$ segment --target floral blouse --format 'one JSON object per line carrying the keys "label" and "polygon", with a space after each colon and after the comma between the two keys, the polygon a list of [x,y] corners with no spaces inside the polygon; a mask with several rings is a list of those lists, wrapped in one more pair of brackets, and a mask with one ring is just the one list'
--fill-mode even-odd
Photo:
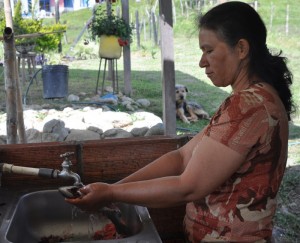
{"label": "floral blouse", "polygon": [[[225,100],[211,120],[210,124],[204,129],[203,136],[207,136],[223,144],[236,152],[247,155],[246,159],[239,169],[222,185],[216,190],[201,200],[193,202],[187,204],[184,224],[188,242],[259,242],[270,242],[272,234],[272,221],[276,208],[276,197],[285,169],[287,158],[288,120],[284,107],[277,95],[265,84],[255,84],[246,89],[232,95]],[[222,160],[219,165],[222,166]]]}

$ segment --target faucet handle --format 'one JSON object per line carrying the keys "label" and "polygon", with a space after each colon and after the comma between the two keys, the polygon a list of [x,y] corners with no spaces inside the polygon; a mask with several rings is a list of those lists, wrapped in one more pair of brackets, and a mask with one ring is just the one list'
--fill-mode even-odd
{"label": "faucet handle", "polygon": [[73,152],[67,152],[65,153],[60,155],[61,158],[64,158],[69,159],[67,158],[75,153]]}
{"label": "faucet handle", "polygon": [[65,153],[60,155],[61,158],[64,158],[64,160],[62,164],[62,167],[64,168],[68,168],[73,165],[72,164],[72,163],[70,159],[69,158],[70,156],[74,154],[74,152],[67,152]]}

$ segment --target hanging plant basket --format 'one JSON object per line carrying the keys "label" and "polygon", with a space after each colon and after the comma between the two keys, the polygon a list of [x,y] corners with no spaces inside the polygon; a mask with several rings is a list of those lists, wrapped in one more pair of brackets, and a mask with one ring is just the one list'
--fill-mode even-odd
{"label": "hanging plant basket", "polygon": [[112,36],[102,35],[100,36],[99,57],[102,58],[115,59],[119,59],[121,56],[122,50],[122,46],[120,46],[117,36]]}

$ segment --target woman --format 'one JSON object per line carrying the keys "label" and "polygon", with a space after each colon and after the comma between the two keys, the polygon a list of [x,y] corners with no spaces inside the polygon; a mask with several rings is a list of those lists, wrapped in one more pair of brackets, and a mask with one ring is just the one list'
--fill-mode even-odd
{"label": "woman", "polygon": [[216,87],[231,86],[233,91],[220,107],[211,120],[210,124],[184,146],[177,150],[167,153],[147,166],[115,184],[94,183],[82,188],[83,197],[78,199],[67,199],[67,201],[85,210],[96,210],[100,207],[117,201],[141,205],[148,207],[166,207],[187,204],[184,225],[188,242],[214,242],[221,241],[244,242],[267,242],[271,240],[272,232],[272,220],[276,207],[276,197],[284,172],[287,158],[288,124],[292,110],[291,93],[289,87],[292,82],[292,78],[283,58],[278,55],[272,56],[266,45],[266,28],[258,14],[247,4],[239,2],[229,2],[214,7],[199,19],[199,43],[202,54],[199,64]]}

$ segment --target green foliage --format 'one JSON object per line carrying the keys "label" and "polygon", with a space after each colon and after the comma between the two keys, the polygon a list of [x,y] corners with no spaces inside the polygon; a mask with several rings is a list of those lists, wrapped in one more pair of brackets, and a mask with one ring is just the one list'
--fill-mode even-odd
{"label": "green foliage", "polygon": [[73,53],[75,58],[78,60],[96,59],[98,56],[95,52],[95,46],[89,46],[83,45],[81,44],[76,47]]}
{"label": "green foliage", "polygon": [[[18,17],[16,21],[14,18],[14,33],[17,35],[28,34],[33,33],[37,33],[41,30],[42,26],[42,20],[26,19],[18,19]],[[17,44],[15,45],[26,44],[35,44],[35,39],[33,38],[16,38],[15,43]]]}
{"label": "green foliage", "polygon": [[66,29],[66,26],[61,24],[54,24],[50,25],[45,25],[40,29],[40,33],[52,33],[43,35],[36,40],[36,50],[39,52],[44,52],[54,50],[57,48],[63,36],[63,31],[67,30]]}
{"label": "green foliage", "polygon": [[111,15],[107,14],[106,7],[105,9],[104,4],[101,4],[96,7],[94,14],[94,17],[89,27],[91,34],[92,39],[94,40],[98,37],[102,35],[114,35],[118,37],[122,40],[124,45],[130,44],[132,41],[132,27],[127,23],[126,23],[124,19],[115,15],[113,11],[112,11]]}
{"label": "green foliage", "polygon": [[18,24],[22,21],[22,4],[20,0],[18,0],[15,6],[14,12],[15,11],[14,21],[17,25]]}
{"label": "green foliage", "polygon": [[5,21],[4,8],[0,8],[0,29],[1,35],[2,35],[5,28]]}

